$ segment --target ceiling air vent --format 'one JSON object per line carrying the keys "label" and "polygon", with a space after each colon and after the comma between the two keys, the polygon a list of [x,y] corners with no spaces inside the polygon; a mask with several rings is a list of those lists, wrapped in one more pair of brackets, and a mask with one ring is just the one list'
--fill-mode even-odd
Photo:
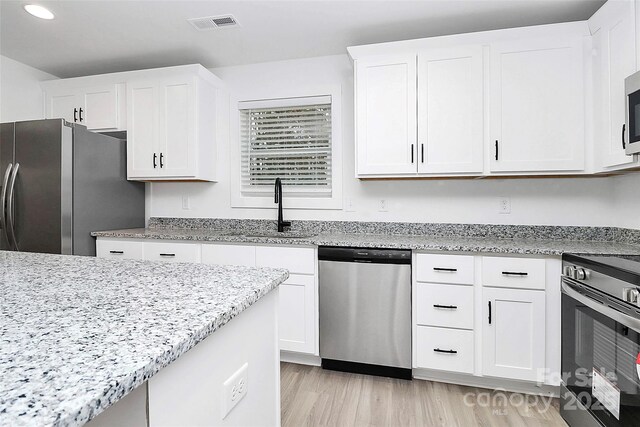
{"label": "ceiling air vent", "polygon": [[192,25],[197,29],[201,31],[222,28],[237,26],[239,25],[235,18],[231,15],[221,15],[219,16],[215,16],[196,18],[188,19],[188,22]]}

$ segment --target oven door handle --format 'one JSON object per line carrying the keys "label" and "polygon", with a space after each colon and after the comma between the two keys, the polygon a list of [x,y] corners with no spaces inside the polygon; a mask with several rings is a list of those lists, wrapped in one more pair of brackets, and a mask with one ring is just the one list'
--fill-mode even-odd
{"label": "oven door handle", "polygon": [[599,313],[604,315],[619,323],[620,323],[640,333],[640,319],[627,315],[600,303],[574,290],[572,285],[563,280],[562,285],[562,292],[579,302]]}

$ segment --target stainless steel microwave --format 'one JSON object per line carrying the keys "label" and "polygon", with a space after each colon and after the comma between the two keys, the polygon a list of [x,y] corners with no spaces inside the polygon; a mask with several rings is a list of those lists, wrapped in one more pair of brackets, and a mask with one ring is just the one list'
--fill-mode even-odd
{"label": "stainless steel microwave", "polygon": [[631,75],[625,79],[626,109],[626,122],[622,129],[621,142],[625,152],[629,155],[640,152],[640,71]]}

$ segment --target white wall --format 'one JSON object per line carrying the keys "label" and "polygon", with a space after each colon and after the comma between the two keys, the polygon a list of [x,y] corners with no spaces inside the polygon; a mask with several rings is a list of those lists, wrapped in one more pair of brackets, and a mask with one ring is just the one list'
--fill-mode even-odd
{"label": "white wall", "polygon": [[39,85],[40,81],[56,79],[57,77],[11,59],[4,56],[0,56],[0,122],[6,122],[44,118],[44,106],[43,93]]}
{"label": "white wall", "polygon": [[[292,219],[321,219],[443,222],[569,225],[614,225],[612,206],[615,202],[612,178],[467,180],[379,181],[361,181],[354,178],[354,150],[353,87],[352,66],[346,54],[326,57],[221,68],[211,70],[226,82],[237,99],[243,100],[274,96],[281,92],[284,97],[299,90],[304,92],[320,86],[337,85],[342,86],[343,179],[344,200],[351,199],[354,211],[334,210],[285,210],[285,217]],[[220,146],[220,181],[216,183],[155,183],[151,186],[148,215],[154,216],[220,217],[231,218],[275,218],[275,204],[273,209],[246,209],[232,208],[230,202],[229,165],[229,146]],[[511,197],[512,213],[508,215],[498,214],[498,197]],[[182,195],[189,195],[191,210],[182,210]],[[381,199],[387,200],[388,212],[378,212],[378,206]]]}
{"label": "white wall", "polygon": [[616,217],[617,226],[628,228],[640,229],[640,173],[635,173],[613,178],[611,183],[614,187],[615,197],[611,207],[612,212],[611,215]]}

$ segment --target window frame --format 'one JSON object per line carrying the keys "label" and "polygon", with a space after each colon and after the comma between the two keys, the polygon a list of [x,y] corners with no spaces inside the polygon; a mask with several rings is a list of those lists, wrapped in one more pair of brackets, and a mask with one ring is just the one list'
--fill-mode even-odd
{"label": "window frame", "polygon": [[287,192],[286,185],[283,189],[284,196],[282,205],[287,209],[327,209],[338,210],[342,209],[342,101],[340,86],[330,86],[287,94],[283,93],[266,94],[252,99],[233,99],[232,104],[232,119],[230,140],[231,150],[231,162],[230,166],[231,178],[231,208],[276,208],[273,191],[262,194],[242,194],[242,174],[241,153],[242,149],[241,132],[241,106],[250,103],[257,103],[275,107],[281,106],[283,101],[288,102],[294,98],[331,97],[331,179],[332,185],[330,197],[327,193],[319,193],[315,195],[308,193]]}

